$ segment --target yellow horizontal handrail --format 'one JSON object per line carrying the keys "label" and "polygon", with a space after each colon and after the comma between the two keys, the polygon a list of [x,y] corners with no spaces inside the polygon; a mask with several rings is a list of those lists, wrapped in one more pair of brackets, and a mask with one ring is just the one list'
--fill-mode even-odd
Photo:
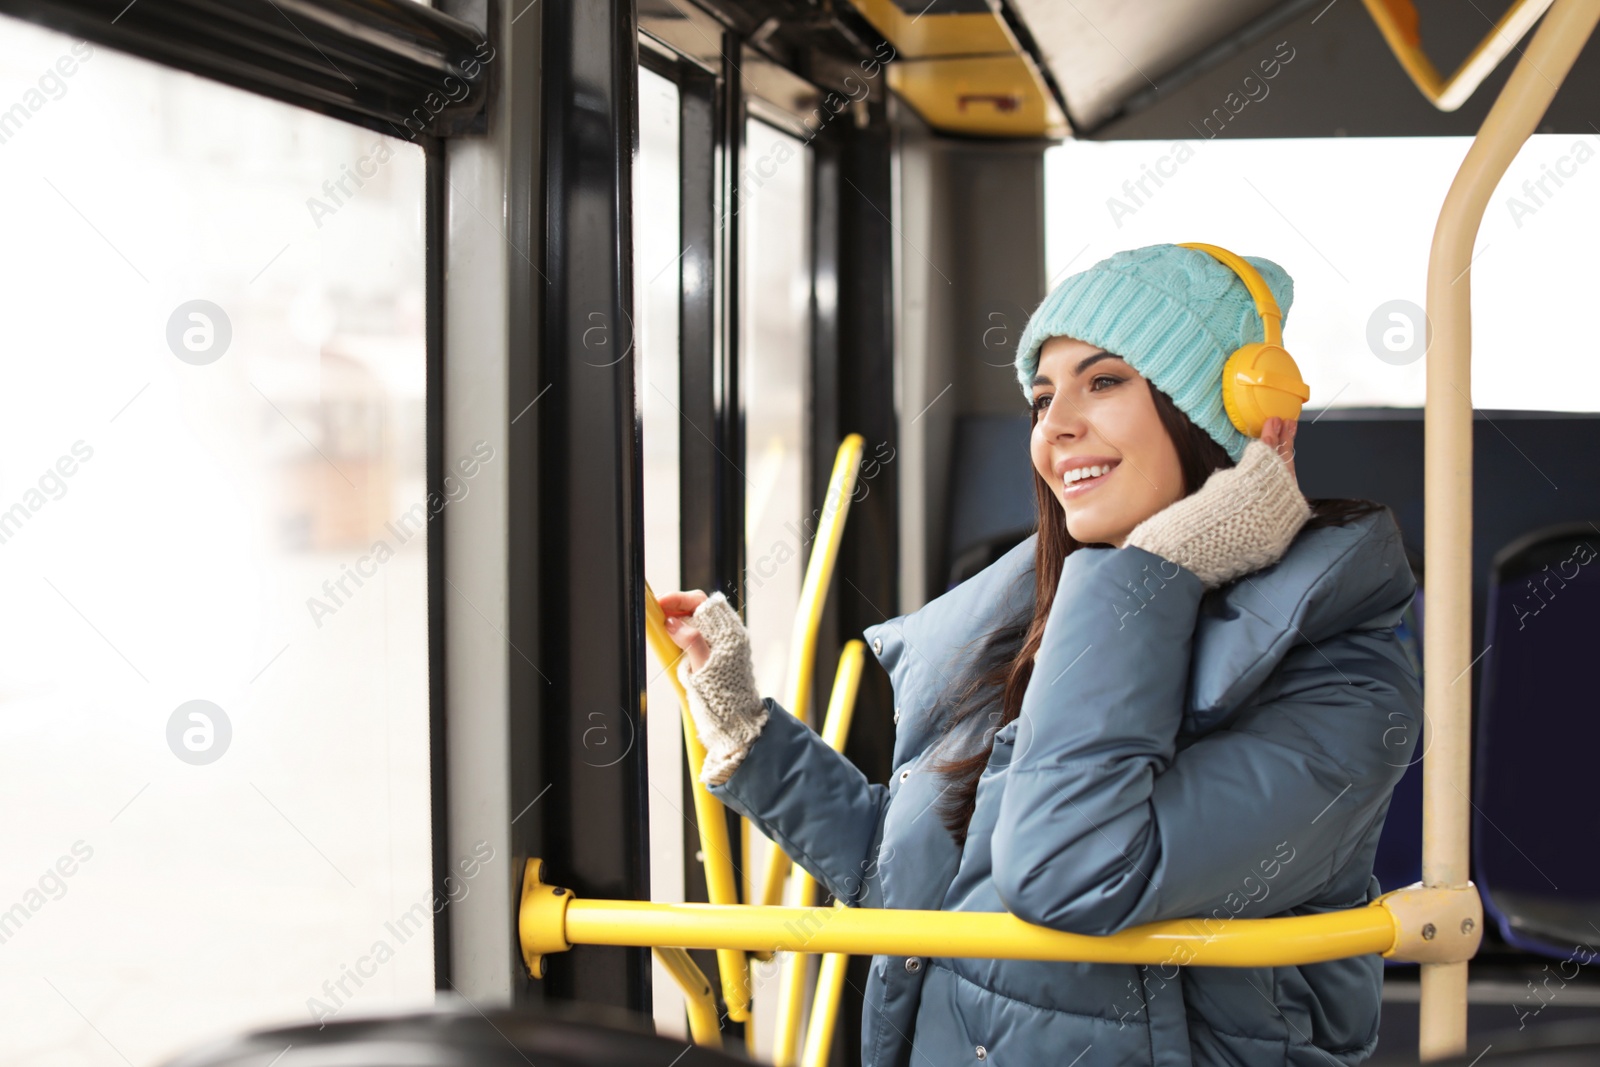
{"label": "yellow horizontal handrail", "polygon": [[[1382,903],[1325,913],[1265,919],[1177,919],[1148,924],[1107,936],[1078,935],[1031,924],[1007,912],[958,912],[902,909],[723,905],[575,899],[570,892],[542,885],[525,899],[522,929],[525,951],[540,955],[564,950],[574,944],[623,946],[668,945],[695,948],[876,955],[1014,959],[1122,964],[1247,967],[1290,966],[1392,951],[1398,943],[1400,926]],[[526,906],[529,899],[545,905],[545,912]]]}
{"label": "yellow horizontal handrail", "polygon": [[[714,904],[737,905],[738,897],[724,807],[699,779],[706,753],[693,724],[686,694],[676,674],[676,663],[683,654],[666,631],[665,615],[647,581],[645,587],[646,630],[648,642],[662,664],[678,698],[687,760],[690,775],[709,897]],[[718,968],[729,1019],[742,1022],[749,1020],[750,988],[748,961],[742,951],[727,949],[718,952]]]}
{"label": "yellow horizontal handrail", "polygon": [[1425,98],[1441,111],[1454,111],[1464,103],[1551,5],[1554,0],[1520,0],[1512,5],[1449,78],[1442,77],[1422,48],[1418,14],[1411,0],[1365,0],[1367,9],[1397,60]]}
{"label": "yellow horizontal handrail", "polygon": [[1427,963],[1470,960],[1481,941],[1482,902],[1476,886],[1429,887],[1419,883],[1386,893],[1364,906],[1312,914],[1250,919],[1219,916],[1162,920],[1103,936],[1079,935],[1029,923],[1008,912],[963,912],[880,908],[772,906],[578,899],[569,889],[545,883],[542,860],[534,856],[526,862],[519,916],[519,939],[530,974],[543,976],[547,956],[578,945],[663,946],[725,950],[1038,960],[1120,964],[1246,967],[1293,966],[1377,953],[1391,959]]}

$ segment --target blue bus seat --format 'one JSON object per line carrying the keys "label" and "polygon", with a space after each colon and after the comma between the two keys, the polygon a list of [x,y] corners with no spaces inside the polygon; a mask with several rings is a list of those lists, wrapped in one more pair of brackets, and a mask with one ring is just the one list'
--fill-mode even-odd
{"label": "blue bus seat", "polygon": [[1565,959],[1577,944],[1600,945],[1600,857],[1593,787],[1588,778],[1600,747],[1600,716],[1596,716],[1596,671],[1600,656],[1600,529],[1587,522],[1543,528],[1512,543],[1495,556],[1489,579],[1474,777],[1475,811],[1472,827],[1474,874],[1488,912],[1509,944],[1525,950]]}

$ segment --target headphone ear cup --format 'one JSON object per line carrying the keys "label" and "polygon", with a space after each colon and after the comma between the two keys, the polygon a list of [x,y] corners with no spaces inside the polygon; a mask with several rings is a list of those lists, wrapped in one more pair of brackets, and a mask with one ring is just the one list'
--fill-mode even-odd
{"label": "headphone ear cup", "polygon": [[1225,410],[1235,427],[1248,437],[1259,438],[1269,417],[1277,416],[1287,421],[1298,419],[1303,403],[1309,400],[1309,391],[1293,358],[1280,346],[1264,343],[1253,343],[1240,348],[1229,357],[1223,372],[1222,391]]}
{"label": "headphone ear cup", "polygon": [[1259,437],[1262,427],[1258,426],[1252,427],[1249,417],[1243,409],[1242,401],[1238,393],[1239,388],[1238,371],[1244,364],[1240,357],[1247,355],[1245,348],[1234,351],[1225,364],[1222,381],[1222,397],[1225,411],[1231,422],[1241,433],[1252,438]]}

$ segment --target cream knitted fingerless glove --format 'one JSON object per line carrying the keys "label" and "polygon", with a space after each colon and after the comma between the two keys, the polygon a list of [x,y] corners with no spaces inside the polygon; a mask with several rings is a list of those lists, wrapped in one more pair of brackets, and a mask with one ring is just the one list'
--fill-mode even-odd
{"label": "cream knitted fingerless glove", "polygon": [[768,719],[767,708],[756,687],[748,634],[736,612],[720,591],[712,594],[693,611],[693,622],[710,647],[710,658],[699,671],[691,671],[687,654],[678,662],[678,677],[686,689],[697,733],[707,751],[700,778],[706,786],[724,783],[743,760]]}
{"label": "cream knitted fingerless glove", "polygon": [[1212,589],[1278,561],[1312,513],[1290,468],[1272,447],[1257,439],[1248,444],[1237,466],[1215,470],[1198,491],[1178,501],[1133,528],[1124,545],[1139,547],[1185,567],[1199,577],[1205,588]]}

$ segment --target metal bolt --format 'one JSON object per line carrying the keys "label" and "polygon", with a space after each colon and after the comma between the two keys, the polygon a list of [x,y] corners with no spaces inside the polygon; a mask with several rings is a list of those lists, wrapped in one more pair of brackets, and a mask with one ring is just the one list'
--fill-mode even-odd
{"label": "metal bolt", "polygon": [[1432,940],[1436,934],[1436,929],[1433,923],[1426,923],[1422,929],[1422,936],[1424,940]]}
{"label": "metal bolt", "polygon": [[1463,934],[1470,934],[1475,927],[1475,923],[1473,919],[1469,917],[1462,920],[1461,925],[1461,930]]}
{"label": "metal bolt", "polygon": [[553,895],[560,896],[564,894],[566,889],[557,887],[553,889]]}

